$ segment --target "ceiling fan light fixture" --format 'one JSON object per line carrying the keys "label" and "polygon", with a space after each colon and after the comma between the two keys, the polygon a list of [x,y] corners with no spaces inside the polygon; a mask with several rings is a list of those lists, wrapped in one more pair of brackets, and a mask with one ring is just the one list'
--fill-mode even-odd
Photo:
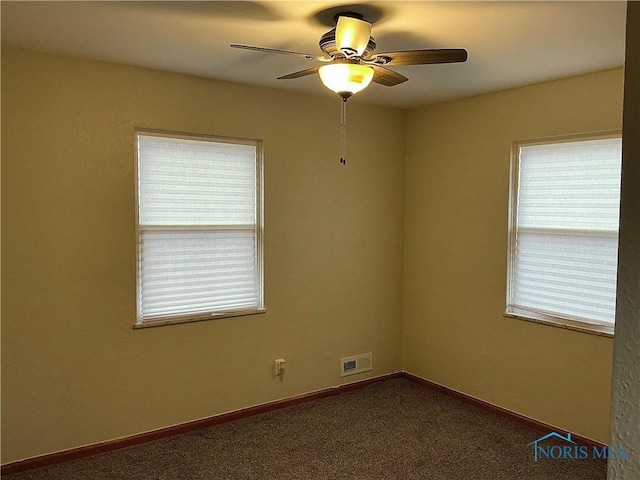
{"label": "ceiling fan light fixture", "polygon": [[335,63],[320,67],[318,72],[322,82],[329,89],[337,93],[344,98],[346,98],[366,88],[372,80],[374,72],[372,67],[364,65],[344,63]]}
{"label": "ceiling fan light fixture", "polygon": [[370,39],[372,27],[371,23],[360,19],[347,16],[339,16],[336,25],[335,39],[337,49],[341,52],[348,58],[354,56],[362,56]]}

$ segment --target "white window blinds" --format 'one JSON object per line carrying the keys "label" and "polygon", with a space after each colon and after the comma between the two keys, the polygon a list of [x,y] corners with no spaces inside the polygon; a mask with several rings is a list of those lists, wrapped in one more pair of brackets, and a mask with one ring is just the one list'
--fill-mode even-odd
{"label": "white window blinds", "polygon": [[597,139],[558,143],[519,146],[515,199],[516,216],[512,234],[510,281],[508,308],[590,323],[609,325],[614,324],[617,262],[617,244],[621,165],[621,138],[601,138]]}
{"label": "white window blinds", "polygon": [[204,317],[262,309],[261,226],[261,177],[259,144],[254,141],[239,142],[226,139],[179,138],[138,133],[138,210],[139,234],[138,323]]}

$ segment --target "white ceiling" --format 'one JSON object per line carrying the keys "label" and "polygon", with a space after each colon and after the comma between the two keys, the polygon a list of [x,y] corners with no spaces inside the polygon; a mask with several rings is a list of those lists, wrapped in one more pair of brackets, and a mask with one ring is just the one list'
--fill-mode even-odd
{"label": "white ceiling", "polygon": [[[316,1],[156,2],[89,2],[79,1],[61,2],[1,1],[2,44],[41,51],[98,59],[243,83],[325,95],[335,95],[323,87],[317,75],[291,80],[275,80],[279,76],[313,66],[311,62],[299,57],[247,51],[229,48],[229,43],[243,43],[320,54],[318,39],[328,28],[317,19],[317,14],[327,8],[355,2]],[[395,67],[397,71],[409,77],[409,81],[394,87],[373,85],[357,95],[362,101],[400,107],[409,107],[621,66],[624,60],[625,2],[611,1],[510,2],[462,1],[359,2],[382,11],[382,16],[374,25],[372,33],[378,45],[376,52],[425,48],[466,48],[469,55],[467,63],[455,64]]]}

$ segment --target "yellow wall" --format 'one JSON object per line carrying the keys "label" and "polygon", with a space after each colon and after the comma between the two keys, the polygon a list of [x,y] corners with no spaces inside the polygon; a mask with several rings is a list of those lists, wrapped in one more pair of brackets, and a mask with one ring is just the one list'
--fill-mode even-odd
{"label": "yellow wall", "polygon": [[403,368],[407,371],[517,412],[603,442],[608,442],[612,353],[612,339],[503,317],[505,307],[510,147],[513,141],[621,128],[622,102],[622,70],[618,69],[465,99],[413,110],[409,112],[406,169],[406,196],[403,346]]}
{"label": "yellow wall", "polygon": [[[509,162],[510,143],[515,140],[621,128],[622,72],[615,70],[405,111],[350,102],[348,167],[338,165],[339,99],[333,95],[311,96],[85,60],[9,50],[2,55],[2,463],[138,433],[339,384],[338,358],[373,351],[374,372],[346,380],[357,380],[402,369],[515,411],[601,441],[608,441],[612,339],[504,318]],[[135,307],[134,127],[139,127],[264,139],[265,151],[265,273],[267,314],[134,331]],[[284,383],[272,377],[273,359],[288,359]]]}
{"label": "yellow wall", "polygon": [[[339,98],[333,95],[313,96],[245,86],[156,71],[17,51],[2,51],[2,463],[159,428],[343,383],[339,375],[339,357],[373,351],[374,371],[346,381],[384,374],[401,368],[402,241],[406,111],[349,102],[348,166],[338,165]],[[265,155],[265,295],[268,314],[133,331],[136,314],[135,289],[136,255],[134,204],[134,127],[138,127],[264,139]],[[273,359],[286,357],[287,371],[283,383],[273,377]]]}

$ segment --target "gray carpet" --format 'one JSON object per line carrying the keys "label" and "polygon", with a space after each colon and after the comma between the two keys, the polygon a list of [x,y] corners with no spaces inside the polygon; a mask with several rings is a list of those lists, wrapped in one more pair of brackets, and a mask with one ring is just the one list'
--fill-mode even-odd
{"label": "gray carpet", "polygon": [[185,480],[208,479],[275,479],[279,480],[322,479],[372,480],[376,479],[491,480],[586,480],[606,478],[606,460],[562,460],[544,459],[534,463],[533,448],[527,445],[541,435],[537,432],[499,416],[403,379],[394,379],[376,383],[355,392],[339,395],[144,445],[8,476],[12,480],[75,479],[80,480],[127,479]]}

